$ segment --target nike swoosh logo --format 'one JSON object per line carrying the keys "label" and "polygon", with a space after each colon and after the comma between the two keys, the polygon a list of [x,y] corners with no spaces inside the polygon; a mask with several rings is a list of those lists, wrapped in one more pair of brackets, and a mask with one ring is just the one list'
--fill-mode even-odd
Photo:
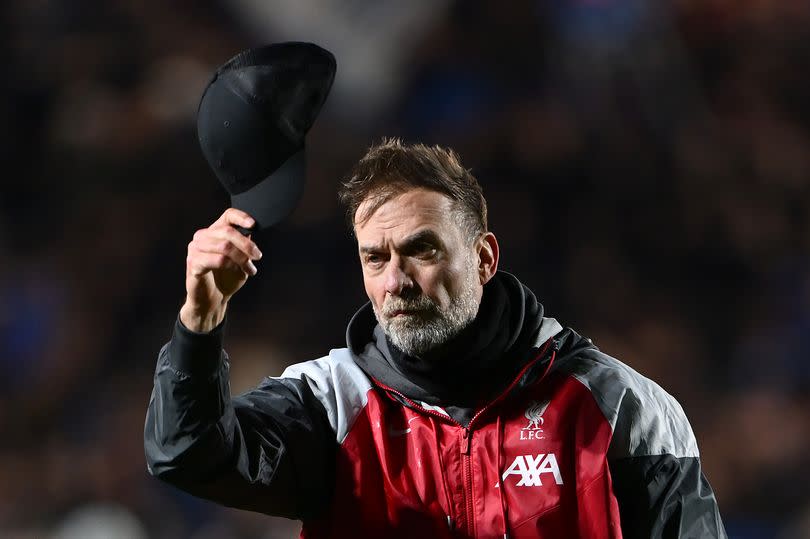
{"label": "nike swoosh logo", "polygon": [[[389,427],[388,431],[390,435],[396,437],[405,435],[411,432],[412,428],[407,428],[402,430]],[[408,424],[418,418],[413,416],[412,418],[408,420]]]}

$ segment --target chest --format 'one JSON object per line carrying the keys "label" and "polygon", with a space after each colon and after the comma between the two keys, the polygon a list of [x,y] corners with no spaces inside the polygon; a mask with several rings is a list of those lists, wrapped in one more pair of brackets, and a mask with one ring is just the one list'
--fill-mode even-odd
{"label": "chest", "polygon": [[434,537],[494,537],[508,532],[510,537],[606,537],[616,510],[606,460],[611,430],[586,388],[571,378],[562,378],[521,393],[520,398],[508,398],[474,419],[467,428],[436,411],[407,407],[374,390],[370,395],[367,407],[350,432],[339,453],[336,492],[340,515],[349,515],[371,533],[375,530],[403,537],[427,536]]}

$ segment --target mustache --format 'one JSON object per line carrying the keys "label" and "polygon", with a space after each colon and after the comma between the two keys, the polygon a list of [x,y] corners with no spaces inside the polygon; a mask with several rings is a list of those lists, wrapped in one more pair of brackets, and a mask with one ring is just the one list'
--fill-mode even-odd
{"label": "mustache", "polygon": [[391,297],[387,298],[382,307],[382,314],[388,318],[398,311],[412,311],[432,313],[438,312],[438,307],[429,297],[421,295],[410,297]]}

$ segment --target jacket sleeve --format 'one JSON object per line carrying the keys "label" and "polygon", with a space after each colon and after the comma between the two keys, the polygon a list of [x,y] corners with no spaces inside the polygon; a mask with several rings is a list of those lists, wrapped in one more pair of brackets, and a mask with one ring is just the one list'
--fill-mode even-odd
{"label": "jacket sleeve", "polygon": [[637,457],[631,457],[610,463],[614,492],[618,500],[623,536],[628,539],[643,538],[726,538],[715,496],[701,468],[699,457],[677,457],[669,454]]}
{"label": "jacket sleeve", "polygon": [[614,492],[618,502],[623,536],[627,539],[646,538],[665,539],[726,538],[716,498],[702,470],[696,441],[689,422],[677,401],[650,381],[645,387],[636,387],[625,392],[619,411],[609,454],[609,462]]}
{"label": "jacket sleeve", "polygon": [[144,441],[148,471],[153,475],[194,495],[233,507],[291,518],[302,519],[316,516],[328,503],[333,485],[335,454],[337,443],[325,409],[307,384],[299,379],[267,379],[253,390],[232,399],[230,394],[227,356],[222,349],[223,325],[206,334],[193,333],[177,320],[171,341],[160,350],[145,424]]}

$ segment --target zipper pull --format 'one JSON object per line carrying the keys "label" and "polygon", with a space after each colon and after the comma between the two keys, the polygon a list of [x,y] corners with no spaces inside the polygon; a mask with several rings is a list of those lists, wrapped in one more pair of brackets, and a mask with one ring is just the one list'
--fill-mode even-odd
{"label": "zipper pull", "polygon": [[447,521],[448,529],[452,531],[453,529],[454,531],[454,524],[452,519],[451,516],[447,515]]}
{"label": "zipper pull", "polygon": [[466,455],[470,455],[470,448],[471,432],[469,428],[465,428],[462,433],[462,453]]}

